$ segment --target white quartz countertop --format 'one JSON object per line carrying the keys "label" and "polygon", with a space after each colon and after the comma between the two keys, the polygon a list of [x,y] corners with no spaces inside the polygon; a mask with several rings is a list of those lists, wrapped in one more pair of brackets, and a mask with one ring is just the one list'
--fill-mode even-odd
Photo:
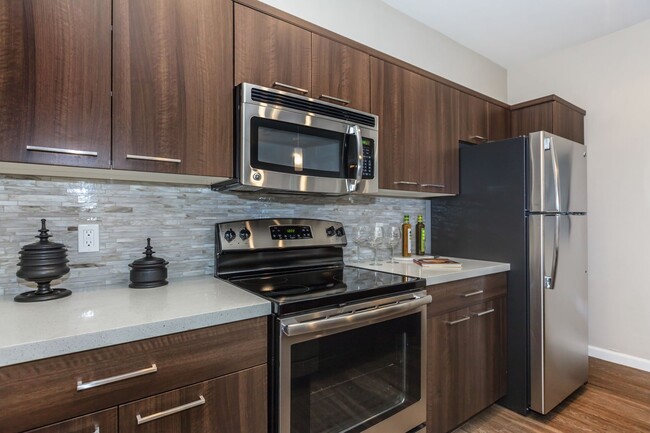
{"label": "white quartz countertop", "polygon": [[508,271],[510,270],[510,264],[506,263],[494,262],[451,257],[445,256],[462,264],[462,269],[457,269],[422,267],[413,263],[412,259],[406,260],[398,259],[400,263],[387,263],[385,258],[381,263],[381,266],[372,265],[370,261],[363,261],[358,263],[348,262],[345,264],[362,268],[415,277],[420,277],[426,279],[426,284],[430,285],[443,283],[497,273]]}
{"label": "white quartz countertop", "polygon": [[0,296],[0,367],[8,365],[174,333],[267,315],[271,312],[271,303],[212,276],[205,276],[172,281],[166,286],[150,289],[130,289],[124,285],[93,290],[73,291],[71,296],[53,301],[30,303],[16,303],[10,295]]}

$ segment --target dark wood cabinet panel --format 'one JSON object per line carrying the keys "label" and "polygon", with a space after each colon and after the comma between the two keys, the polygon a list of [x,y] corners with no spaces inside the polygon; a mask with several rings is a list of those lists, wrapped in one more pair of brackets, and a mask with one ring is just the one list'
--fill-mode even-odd
{"label": "dark wood cabinet panel", "polygon": [[227,177],[232,175],[233,99],[232,81],[233,67],[233,4],[227,0],[114,0],[113,90],[113,167],[119,169]]}
{"label": "dark wood cabinet panel", "polygon": [[[111,147],[110,127],[111,105],[110,93],[111,23],[111,0],[1,0],[0,8],[0,160],[7,161],[103,168],[109,168]],[[39,151],[34,148],[49,148],[56,152]],[[77,155],[69,152],[80,151]]]}
{"label": "dark wood cabinet panel", "polygon": [[487,102],[488,112],[488,127],[487,138],[491,141],[509,138],[511,129],[510,124],[511,119],[510,114],[510,110],[506,108]]}
{"label": "dark wood cabinet panel", "polygon": [[312,75],[311,85],[312,97],[321,99],[327,102],[340,103],[342,102],[326,97],[328,96],[349,101],[345,106],[367,112],[370,111],[370,56],[358,50],[315,34],[312,34],[312,63],[311,67]]}
{"label": "dark wood cabinet panel", "polygon": [[580,143],[584,144],[584,121],[585,111],[552,94],[551,96],[541,98],[512,106],[512,119],[511,130],[512,136],[522,135],[538,131],[546,131]]}
{"label": "dark wood cabinet panel", "polygon": [[[119,433],[174,433],[181,432],[204,433],[266,433],[268,429],[267,406],[267,370],[266,365],[260,366],[162,394],[124,405],[119,407]],[[152,414],[167,414],[159,418],[148,420]],[[173,413],[174,409],[185,405],[186,409]],[[193,403],[197,404],[193,407],[188,407]]]}
{"label": "dark wood cabinet panel", "polygon": [[83,416],[49,426],[26,432],[24,433],[91,433],[95,432],[100,433],[117,433],[117,409],[113,408],[107,410]]}
{"label": "dark wood cabinet panel", "polygon": [[559,103],[554,103],[553,116],[553,133],[580,143],[584,144],[584,114],[579,112]]}
{"label": "dark wood cabinet panel", "polygon": [[[427,287],[427,292],[434,298],[427,311],[428,382],[427,387],[427,426],[430,433],[447,433],[506,394],[506,290],[506,279],[504,273]],[[449,303],[454,298],[462,301]],[[449,312],[454,305],[458,308]]]}
{"label": "dark wood cabinet panel", "polygon": [[[3,397],[4,408],[0,413],[0,433],[12,433],[41,426],[144,397],[265,363],[267,359],[267,336],[266,317],[247,320],[97,349],[0,368],[0,393]],[[82,390],[77,389],[78,381],[85,383],[150,368],[155,364],[156,371],[136,377]]]}
{"label": "dark wood cabinet panel", "polygon": [[465,93],[460,92],[458,139],[465,142],[476,143],[487,141],[488,137],[488,114],[487,101]]}
{"label": "dark wood cabinet panel", "polygon": [[310,94],[311,84],[311,32],[296,26],[235,3],[235,50],[234,85],[244,82],[248,82],[268,87],[275,87],[279,90],[296,91],[278,84],[279,83],[306,90],[308,93],[296,92],[300,94]]}
{"label": "dark wood cabinet panel", "polygon": [[511,120],[512,136],[517,136],[526,134],[532,132],[544,130],[550,132],[553,127],[553,109],[551,103],[546,103],[512,111]]}

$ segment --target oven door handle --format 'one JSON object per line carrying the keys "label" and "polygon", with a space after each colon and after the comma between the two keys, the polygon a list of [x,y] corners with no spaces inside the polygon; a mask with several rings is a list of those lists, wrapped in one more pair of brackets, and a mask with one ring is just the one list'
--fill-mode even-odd
{"label": "oven door handle", "polygon": [[428,304],[432,302],[432,298],[429,294],[425,296],[385,306],[379,306],[368,310],[353,312],[328,318],[299,323],[282,325],[282,329],[285,334],[290,337],[306,334],[320,332],[342,327],[351,327],[361,323],[389,317],[406,313]]}

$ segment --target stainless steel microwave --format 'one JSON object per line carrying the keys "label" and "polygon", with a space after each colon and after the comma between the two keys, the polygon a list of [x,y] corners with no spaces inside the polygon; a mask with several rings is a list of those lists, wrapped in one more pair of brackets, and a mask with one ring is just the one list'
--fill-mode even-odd
{"label": "stainless steel microwave", "polygon": [[237,89],[236,118],[236,132],[234,180],[213,187],[218,190],[243,190],[252,191],[265,189],[289,192],[335,194],[362,193],[376,193],[378,189],[378,148],[378,116],[311,98],[243,82]]}

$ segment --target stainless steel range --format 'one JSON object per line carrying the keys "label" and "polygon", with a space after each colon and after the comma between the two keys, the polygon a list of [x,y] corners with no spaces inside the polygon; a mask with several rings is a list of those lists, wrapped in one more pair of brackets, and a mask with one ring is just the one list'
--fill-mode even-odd
{"label": "stainless steel range", "polygon": [[270,431],[274,433],[405,433],[424,431],[426,416],[426,305],[432,301],[423,289],[426,282],[422,279],[344,266],[343,249],[347,242],[344,227],[338,222],[310,219],[257,219],[216,224],[216,258],[215,275],[271,301],[274,313],[270,323]]}

